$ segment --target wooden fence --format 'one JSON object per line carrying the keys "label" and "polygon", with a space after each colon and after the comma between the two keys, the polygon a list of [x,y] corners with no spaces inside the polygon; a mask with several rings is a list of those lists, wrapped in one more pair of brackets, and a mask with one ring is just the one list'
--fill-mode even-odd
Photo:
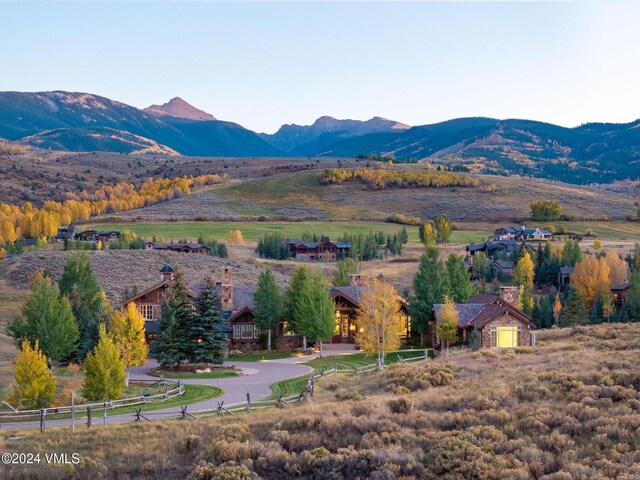
{"label": "wooden fence", "polygon": [[[177,382],[165,379],[155,380],[134,380],[135,383],[150,383],[154,386],[160,384],[174,384],[174,388],[157,395],[148,395],[113,401],[25,411],[0,412],[0,423],[40,420],[40,431],[45,432],[47,418],[62,419],[68,419],[70,414],[72,430],[75,430],[75,420],[77,416],[86,417],[87,427],[91,429],[94,412],[102,413],[102,425],[107,426],[107,411],[117,414],[115,409],[127,406],[137,406],[133,415],[133,420],[137,422],[151,422],[154,417],[166,419],[195,419],[216,416],[235,415],[241,413],[250,413],[256,410],[268,408],[283,408],[291,404],[308,401],[314,394],[315,384],[322,379],[337,375],[359,375],[382,370],[377,363],[366,365],[356,365],[352,368],[337,368],[337,363],[333,363],[333,368],[325,369],[317,369],[310,375],[306,386],[298,394],[287,396],[280,395],[277,399],[252,400],[249,393],[246,394],[247,401],[231,404],[226,404],[222,401],[217,402],[218,406],[212,409],[188,411],[188,405],[179,406],[180,411],[173,412],[143,411],[144,405],[161,402],[182,395],[184,391],[184,387],[181,381]],[[424,355],[404,359],[398,354],[398,363],[402,364],[411,362],[424,360],[429,358],[429,350],[424,350]],[[405,351],[415,353],[415,349]]]}
{"label": "wooden fence", "polygon": [[47,420],[54,420],[71,419],[71,424],[74,429],[76,418],[87,418],[87,427],[91,428],[93,416],[97,413],[102,414],[103,424],[107,425],[108,411],[117,414],[117,410],[126,407],[160,403],[184,394],[184,386],[181,381],[176,381],[165,379],[158,380],[135,380],[131,383],[147,383],[150,387],[163,386],[165,391],[155,394],[144,394],[139,396],[116,400],[75,405],[45,408],[33,410],[19,410],[4,402],[2,403],[10,409],[10,411],[0,412],[0,424],[22,422],[39,421],[41,431],[45,431]]}

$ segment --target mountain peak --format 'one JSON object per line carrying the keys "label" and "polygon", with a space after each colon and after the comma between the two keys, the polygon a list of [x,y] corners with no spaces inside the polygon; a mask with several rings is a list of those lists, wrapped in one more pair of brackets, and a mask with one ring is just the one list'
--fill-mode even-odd
{"label": "mountain peak", "polygon": [[204,121],[209,120],[217,120],[214,116],[195,107],[179,97],[174,97],[166,103],[161,105],[152,105],[144,109],[145,112],[155,116],[169,116],[179,118]]}

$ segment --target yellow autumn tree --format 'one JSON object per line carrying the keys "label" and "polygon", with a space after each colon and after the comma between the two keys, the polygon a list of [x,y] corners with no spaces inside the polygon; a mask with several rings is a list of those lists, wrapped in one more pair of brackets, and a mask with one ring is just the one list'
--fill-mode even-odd
{"label": "yellow autumn tree", "polygon": [[228,240],[230,244],[232,244],[236,245],[244,243],[244,241],[242,233],[240,230],[230,230],[228,236]]}
{"label": "yellow autumn tree", "polygon": [[17,237],[14,225],[8,220],[4,220],[0,226],[0,243],[8,242],[12,243],[16,241]]}
{"label": "yellow autumn tree", "polygon": [[403,330],[403,325],[399,310],[400,297],[392,285],[377,280],[363,292],[359,308],[357,313],[356,322],[361,329],[356,335],[356,341],[367,355],[377,355],[378,368],[383,369],[385,354],[398,349],[401,343],[401,337]]}
{"label": "yellow autumn tree", "polygon": [[16,408],[25,409],[36,409],[48,407],[53,400],[56,389],[56,383],[54,378],[48,368],[46,358],[40,350],[37,339],[33,348],[28,341],[26,340],[21,343],[21,348],[14,361],[14,374],[16,382],[11,393],[8,398],[9,403]]}
{"label": "yellow autumn tree", "polygon": [[594,255],[586,257],[575,266],[573,274],[571,276],[571,281],[580,295],[584,300],[588,308],[591,309],[598,295],[609,292],[611,287],[611,283],[609,275],[610,269],[604,258],[597,259]]}
{"label": "yellow autumn tree", "polygon": [[120,352],[120,356],[126,372],[126,383],[128,386],[130,366],[141,366],[145,364],[148,354],[148,348],[145,338],[145,332],[144,319],[139,312],[135,303],[130,302],[126,310],[116,310],[111,314],[109,334],[114,344]]}
{"label": "yellow autumn tree", "polygon": [[560,314],[562,309],[562,304],[560,300],[559,290],[556,294],[553,310],[554,325],[557,326],[559,325]]}
{"label": "yellow autumn tree", "polygon": [[534,283],[534,265],[530,255],[527,250],[523,256],[517,263],[514,269],[513,275],[514,281],[517,285],[522,286],[524,285],[530,289],[533,289]]}
{"label": "yellow autumn tree", "polygon": [[604,256],[604,259],[609,268],[609,278],[611,286],[618,285],[625,282],[629,279],[628,268],[627,262],[621,258],[616,252],[610,251]]}
{"label": "yellow autumn tree", "polygon": [[457,340],[458,330],[458,312],[452,299],[446,296],[437,321],[436,328],[436,333],[445,344],[445,345],[448,350],[449,345]]}

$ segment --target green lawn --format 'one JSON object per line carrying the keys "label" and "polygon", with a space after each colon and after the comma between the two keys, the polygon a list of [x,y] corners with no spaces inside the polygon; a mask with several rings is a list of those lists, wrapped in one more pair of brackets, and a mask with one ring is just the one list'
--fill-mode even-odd
{"label": "green lawn", "polygon": [[629,222],[613,221],[609,222],[597,221],[591,222],[547,222],[556,227],[556,232],[560,226],[564,226],[567,230],[582,233],[587,229],[591,229],[598,237],[608,239],[617,239],[640,240],[640,222]]}
{"label": "green lawn", "polygon": [[231,355],[225,360],[226,363],[230,363],[235,361],[252,362],[257,362],[267,360],[279,359],[286,358],[293,356],[293,352],[287,351],[283,352],[279,350],[278,352],[264,353],[249,354]]}
{"label": "green lawn", "polygon": [[[134,223],[86,225],[86,228],[94,228],[100,230],[130,230],[143,237],[150,238],[155,235],[163,238],[168,241],[181,239],[194,240],[201,236],[222,240],[226,240],[230,230],[240,229],[245,240],[256,241],[261,238],[267,233],[280,233],[286,237],[299,237],[308,232],[327,235],[332,238],[336,239],[345,233],[358,234],[365,234],[371,231],[377,232],[381,231],[387,234],[395,234],[403,227],[397,224],[381,222],[175,222],[141,223]],[[455,230],[452,235],[451,243],[470,243],[478,241],[482,238],[487,236],[487,232]],[[418,242],[418,227],[407,226],[410,242]]]}
{"label": "green lawn", "polygon": [[[143,413],[155,410],[198,403],[222,395],[223,390],[217,387],[196,385],[184,384],[184,394],[164,401],[153,403],[130,406],[119,407],[107,410],[107,417],[118,415],[135,413],[136,409],[141,408]],[[57,415],[50,413],[46,418],[53,419],[58,419],[71,418],[71,414]],[[98,421],[102,416],[102,410],[96,408],[93,410],[94,422]],[[85,412],[79,412],[75,415],[77,419],[82,418],[86,418]],[[11,419],[4,419],[5,422],[11,422]],[[24,419],[17,419],[17,421],[24,421]]]}

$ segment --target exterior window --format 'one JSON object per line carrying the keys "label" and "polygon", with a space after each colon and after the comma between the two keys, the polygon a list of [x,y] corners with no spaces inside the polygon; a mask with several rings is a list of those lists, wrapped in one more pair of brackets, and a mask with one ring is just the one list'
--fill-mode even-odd
{"label": "exterior window", "polygon": [[150,321],[155,319],[153,313],[153,305],[138,305],[137,307],[140,314],[144,319],[146,321]]}
{"label": "exterior window", "polygon": [[349,336],[348,327],[348,320],[343,318],[341,325],[341,333],[342,337],[347,337]]}
{"label": "exterior window", "polygon": [[242,334],[241,338],[244,339],[252,339],[254,336],[254,326],[250,324],[243,324],[245,325],[241,325],[242,329]]}
{"label": "exterior window", "polygon": [[241,325],[233,325],[233,339],[240,339],[241,337]]}
{"label": "exterior window", "polygon": [[513,325],[511,326],[491,326],[491,347],[506,348],[512,348],[521,345],[522,333],[522,327]]}
{"label": "exterior window", "polygon": [[259,339],[261,332],[261,330],[255,326],[254,327],[253,334],[253,338],[255,339]]}

